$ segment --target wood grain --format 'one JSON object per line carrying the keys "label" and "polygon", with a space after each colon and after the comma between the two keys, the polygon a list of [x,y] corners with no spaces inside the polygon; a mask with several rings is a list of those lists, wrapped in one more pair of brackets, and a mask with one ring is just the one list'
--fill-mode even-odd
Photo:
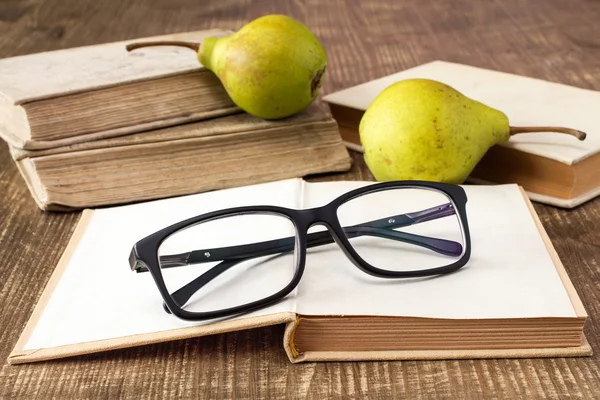
{"label": "wood grain", "polygon": [[[190,0],[103,1],[87,0],[6,0],[0,3],[0,57],[211,27],[236,29],[251,19],[267,13],[285,13],[304,21],[323,41],[330,59],[324,94],[436,59],[465,63],[600,90],[600,2],[583,0],[563,1],[500,0],[474,3],[466,0],[430,1],[407,0],[399,1],[290,0],[273,2],[224,0],[199,2]],[[548,398],[598,398],[600,384],[600,198],[568,212],[536,203],[535,207],[591,317],[585,332],[596,355],[587,358],[415,362],[378,362],[289,364],[282,347],[283,326],[205,337],[52,362],[11,367],[4,363],[0,370],[0,398],[160,399],[165,398],[409,398],[413,399]],[[6,359],[30,315],[79,218],[79,213],[55,214],[39,212],[9,156],[4,143],[0,147],[0,329],[0,359]],[[350,173],[315,177],[310,180],[373,179],[357,153]]]}

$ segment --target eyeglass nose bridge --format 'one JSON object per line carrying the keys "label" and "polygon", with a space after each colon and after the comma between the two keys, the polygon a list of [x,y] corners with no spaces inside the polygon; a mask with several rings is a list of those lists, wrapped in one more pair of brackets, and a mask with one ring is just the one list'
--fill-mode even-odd
{"label": "eyeglass nose bridge", "polygon": [[[346,257],[357,267],[366,272],[371,273],[370,271],[364,269],[353,252],[349,243],[346,238],[341,225],[339,221],[336,217],[329,214],[323,214],[324,210],[318,210],[314,218],[311,222],[306,225],[305,231],[300,233],[303,237],[310,237],[312,233],[327,232],[328,241],[319,243],[310,243],[310,241],[304,244],[305,248],[325,244],[335,242],[339,248],[343,251]],[[323,226],[327,230],[308,233],[309,229],[315,226]]]}

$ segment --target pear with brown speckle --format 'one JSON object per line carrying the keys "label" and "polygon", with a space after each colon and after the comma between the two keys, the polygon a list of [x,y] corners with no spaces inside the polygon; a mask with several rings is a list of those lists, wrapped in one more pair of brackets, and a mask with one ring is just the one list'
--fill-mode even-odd
{"label": "pear with brown speckle", "polygon": [[581,140],[585,139],[585,133],[572,129],[556,127],[510,127],[508,117],[502,112],[465,96],[451,87],[440,82],[426,79],[406,79],[391,85],[382,91],[365,112],[359,126],[360,139],[364,149],[365,162],[378,181],[401,180],[422,180],[462,184],[491,146],[508,141],[511,135],[529,132],[556,132],[570,134]]}
{"label": "pear with brown speckle", "polygon": [[308,107],[316,98],[324,79],[327,63],[327,56],[320,42],[308,28],[298,21],[283,15],[267,15],[252,21],[230,36],[206,38],[202,43],[176,42],[148,42],[134,43],[127,46],[128,51],[143,47],[162,45],[171,45],[188,47],[194,50],[203,66],[212,71],[218,76],[228,94],[236,105],[250,114],[266,119],[278,119],[292,115]]}

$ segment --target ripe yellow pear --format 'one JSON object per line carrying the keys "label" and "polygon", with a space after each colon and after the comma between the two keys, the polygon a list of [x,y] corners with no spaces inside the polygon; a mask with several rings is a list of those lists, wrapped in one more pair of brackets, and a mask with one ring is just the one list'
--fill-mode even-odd
{"label": "ripe yellow pear", "polygon": [[325,75],[327,63],[327,57],[324,49],[319,41],[307,27],[295,19],[282,15],[267,15],[251,21],[238,31],[226,37],[208,37],[201,43],[169,41],[132,43],[126,47],[130,51],[142,47],[162,45],[171,45],[188,47],[197,52],[197,56],[202,65],[216,74],[234,103],[247,113],[266,119],[278,119],[290,116],[306,108],[316,99]]}
{"label": "ripe yellow pear", "polygon": [[510,127],[508,117],[502,112],[465,96],[451,87],[438,81],[423,79],[406,79],[390,85],[378,95],[363,115],[359,127],[360,139],[364,149],[365,160],[374,177],[379,181],[400,180],[422,180],[462,184],[491,146],[508,141],[511,135],[519,133],[550,131],[571,134],[583,141],[585,133],[571,129],[555,127]]}

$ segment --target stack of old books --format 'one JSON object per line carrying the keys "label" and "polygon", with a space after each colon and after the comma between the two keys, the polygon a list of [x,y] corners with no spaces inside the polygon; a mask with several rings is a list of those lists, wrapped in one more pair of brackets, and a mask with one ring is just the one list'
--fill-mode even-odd
{"label": "stack of old books", "polygon": [[[12,155],[38,206],[45,210],[65,210],[149,200],[326,172],[343,171],[350,168],[350,158],[339,135],[338,126],[329,113],[315,104],[299,114],[282,120],[268,121],[248,115],[235,106],[214,74],[201,66],[190,50],[170,46],[142,49],[129,53],[124,46],[132,40],[28,55],[0,60],[0,135],[8,144]],[[231,33],[223,30],[209,30],[141,39],[201,41],[206,36],[222,36]]]}

